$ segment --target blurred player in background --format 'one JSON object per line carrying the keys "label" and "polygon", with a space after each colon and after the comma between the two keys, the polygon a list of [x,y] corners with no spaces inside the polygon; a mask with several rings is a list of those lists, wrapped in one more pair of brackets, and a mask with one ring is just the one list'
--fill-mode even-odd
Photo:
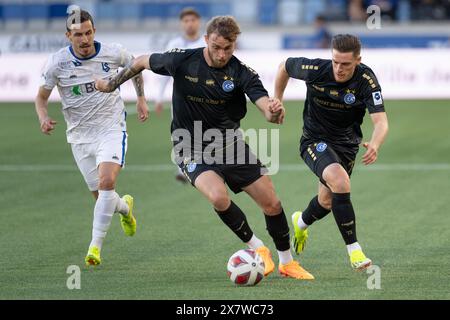
{"label": "blurred player in background", "polygon": [[[193,8],[188,7],[182,10],[179,16],[181,27],[183,34],[169,41],[166,47],[166,51],[176,48],[183,49],[190,49],[202,47],[206,45],[204,38],[200,33],[201,23],[201,15]],[[160,76],[160,86],[155,105],[155,110],[158,114],[162,112],[163,108],[164,93],[167,85],[171,78],[168,76]],[[188,181],[179,167],[175,176],[176,180],[187,183]]]}
{"label": "blurred player in background", "polygon": [[314,221],[322,219],[332,210],[337,224],[346,245],[352,267],[357,270],[363,270],[371,265],[371,260],[366,257],[357,241],[355,213],[350,198],[350,178],[362,138],[361,125],[367,108],[374,126],[371,141],[362,144],[367,150],[362,159],[365,166],[374,163],[377,159],[379,149],[383,143],[388,131],[388,123],[381,92],[381,88],[373,71],[367,66],[361,63],[361,44],[359,39],[352,35],[335,35],[332,41],[332,59],[289,58],[280,65],[275,84],[275,97],[282,100],[285,88],[290,77],[306,81],[307,96],[304,107],[303,117],[304,121],[303,134],[300,141],[300,154],[308,166],[320,178],[318,195],[312,199],[308,207],[302,212],[295,212],[292,217],[294,228],[293,244],[297,253],[303,251],[308,235],[307,229]]}
{"label": "blurred player in background", "polygon": [[[179,16],[182,33],[183,34],[169,41],[166,47],[166,51],[176,48],[183,49],[190,49],[202,47],[206,45],[204,38],[200,33],[201,23],[201,15],[193,8],[188,7],[182,10]],[[157,113],[161,113],[163,109],[163,105],[164,93],[167,85],[171,78],[168,76],[161,76],[160,86],[155,103],[155,110]]]}
{"label": "blurred player in background", "polygon": [[[260,254],[265,263],[265,276],[274,271],[275,267],[270,250],[253,233],[242,210],[230,199],[226,185],[235,193],[245,191],[258,205],[264,213],[267,229],[275,244],[279,259],[279,271],[282,275],[298,279],[315,279],[312,275],[301,267],[297,261],[293,260],[290,249],[289,228],[285,214],[270,177],[263,174],[266,168],[259,161],[239,134],[240,120],[246,115],[246,94],[269,122],[282,124],[284,116],[284,108],[279,100],[270,98],[257,73],[233,56],[240,29],[234,18],[227,16],[214,17],[208,24],[205,39],[207,44],[206,48],[190,49],[177,49],[161,54],[157,53],[138,57],[131,65],[109,81],[105,80],[97,80],[96,85],[98,89],[107,92],[114,90],[121,84],[145,69],[149,69],[158,74],[171,75],[174,79],[172,134],[177,162],[194,187],[207,198],[222,221],[246,244]],[[204,158],[209,155],[207,149],[211,150],[211,144],[216,153],[221,153],[220,158],[211,163]],[[202,139],[207,130],[212,130],[218,134],[211,142]],[[176,139],[177,132],[182,132],[189,137]],[[177,150],[187,151],[181,154]]]}
{"label": "blurred player in background", "polygon": [[[93,19],[87,11],[81,10],[73,13],[67,20],[67,37],[71,44],[50,56],[42,76],[42,84],[34,101],[42,132],[49,135],[57,123],[48,116],[48,100],[53,88],[57,85],[62,101],[62,110],[67,126],[67,140],[71,145],[74,158],[90,190],[96,199],[93,222],[92,239],[85,261],[87,265],[97,265],[101,263],[100,251],[114,212],[120,213],[121,226],[126,235],[131,236],[136,232],[136,221],[133,215],[133,199],[129,194],[120,198],[115,189],[116,179],[125,162],[125,156],[127,148],[126,111],[118,89],[108,94],[95,89],[95,78],[108,78],[117,73],[119,67],[123,67],[133,60],[133,56],[118,44],[105,44],[94,41],[95,31]],[[144,94],[144,85],[142,75],[138,75],[133,80],[137,96],[137,109],[139,121],[144,122],[148,117],[148,108]]]}

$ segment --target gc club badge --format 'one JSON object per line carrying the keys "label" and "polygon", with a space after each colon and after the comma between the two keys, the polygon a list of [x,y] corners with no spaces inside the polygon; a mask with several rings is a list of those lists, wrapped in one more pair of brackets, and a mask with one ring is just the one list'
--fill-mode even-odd
{"label": "gc club badge", "polygon": [[316,149],[318,152],[322,152],[326,150],[327,146],[327,144],[323,142],[319,142],[321,143],[317,144]]}
{"label": "gc club badge", "polygon": [[222,89],[226,92],[230,92],[233,91],[234,87],[234,82],[230,80],[225,80],[222,85]]}
{"label": "gc club badge", "polygon": [[356,100],[355,95],[352,93],[347,93],[344,97],[344,102],[347,104],[353,104]]}

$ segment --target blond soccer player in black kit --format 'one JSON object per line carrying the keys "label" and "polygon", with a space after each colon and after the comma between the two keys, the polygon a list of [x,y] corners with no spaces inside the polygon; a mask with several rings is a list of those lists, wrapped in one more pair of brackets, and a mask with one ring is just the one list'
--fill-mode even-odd
{"label": "blond soccer player in black kit", "polygon": [[332,40],[332,60],[310,59],[303,57],[291,57],[281,63],[277,74],[275,86],[275,97],[282,100],[289,77],[306,81],[307,91],[303,114],[304,125],[300,145],[300,155],[308,166],[319,177],[318,195],[311,200],[304,212],[298,211],[291,216],[294,227],[293,247],[297,253],[303,251],[308,234],[307,228],[314,222],[323,218],[332,210],[337,224],[346,245],[352,267],[357,270],[364,270],[372,264],[371,260],[365,256],[357,240],[355,215],[350,196],[350,178],[362,137],[361,125],[367,109],[374,126],[371,140],[362,144],[367,150],[361,159],[365,165],[373,164],[377,159],[379,149],[383,143],[388,131],[388,123],[380,87],[377,78],[369,67],[361,63],[361,44],[357,36],[347,35],[335,35]]}
{"label": "blond soccer player in black kit", "polygon": [[[246,94],[258,108],[269,122],[282,124],[284,116],[284,108],[278,99],[271,99],[262,84],[257,73],[233,56],[240,30],[234,18],[227,16],[220,16],[212,19],[207,26],[206,47],[195,49],[174,49],[162,54],[157,53],[139,57],[110,81],[100,80],[95,83],[98,90],[108,92],[145,69],[149,69],[158,74],[169,75],[174,78],[173,93],[173,117],[171,129],[177,163],[192,184],[196,188],[208,199],[223,222],[245,243],[263,257],[265,265],[265,275],[271,274],[275,267],[270,251],[252,232],[245,215],[229,196],[226,185],[235,193],[245,191],[258,205],[264,213],[268,232],[272,237],[278,252],[279,262],[278,270],[282,275],[298,279],[315,279],[312,275],[301,267],[297,261],[293,260],[290,250],[289,228],[286,217],[271,180],[268,175],[264,175],[264,167],[259,161],[239,135],[232,135],[231,144],[227,134],[230,130],[234,133],[239,129],[240,121],[246,114]],[[204,160],[207,148],[217,141],[205,143],[201,138],[209,128],[224,136],[215,150],[224,154],[227,160],[210,163]],[[177,137],[180,132],[189,133],[189,139]],[[188,154],[179,154],[179,150],[188,149]],[[230,164],[228,150],[233,150]],[[246,159],[243,163],[237,159]],[[225,158],[215,158],[221,160]]]}

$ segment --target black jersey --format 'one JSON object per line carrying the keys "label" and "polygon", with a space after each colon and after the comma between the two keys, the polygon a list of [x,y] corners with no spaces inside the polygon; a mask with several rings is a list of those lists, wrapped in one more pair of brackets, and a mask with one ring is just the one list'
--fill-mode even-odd
{"label": "black jersey", "polygon": [[332,60],[299,58],[288,58],[285,67],[290,77],[300,79],[306,82],[307,89],[306,100],[304,105],[303,118],[304,123],[303,134],[306,138],[317,140],[324,140],[334,144],[349,147],[357,147],[362,139],[361,125],[367,108],[369,113],[384,112],[384,106],[380,87],[376,77],[371,69],[363,63],[357,66],[351,79],[344,83],[336,82],[333,73]]}
{"label": "black jersey", "polygon": [[[224,135],[227,129],[239,129],[241,119],[245,116],[247,103],[245,95],[247,95],[253,103],[260,98],[268,95],[259,78],[257,73],[233,56],[224,68],[213,68],[208,65],[203,54],[203,48],[196,49],[174,49],[161,54],[151,54],[150,59],[150,67],[153,72],[164,75],[169,75],[174,78],[172,102],[173,108],[173,117],[171,127],[172,132],[177,129],[187,129],[193,139],[201,139],[205,131],[209,129],[219,129]],[[202,140],[203,147],[211,143]],[[201,121],[201,133],[198,128],[198,121]],[[195,143],[191,141],[191,147]],[[197,126],[193,126],[196,121]]]}

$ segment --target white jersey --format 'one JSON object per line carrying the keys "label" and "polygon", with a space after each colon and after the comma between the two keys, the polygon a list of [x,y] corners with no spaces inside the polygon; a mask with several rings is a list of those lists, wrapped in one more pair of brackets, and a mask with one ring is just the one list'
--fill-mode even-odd
{"label": "white jersey", "polygon": [[169,41],[166,47],[166,50],[170,50],[175,48],[184,49],[193,49],[206,46],[206,44],[203,36],[202,36],[195,40],[189,40],[182,36],[179,36]]}
{"label": "white jersey", "polygon": [[[200,37],[194,41],[187,39],[183,36],[179,36],[169,41],[166,47],[166,51],[176,48],[183,49],[192,49],[196,48],[205,47],[206,43],[203,36]],[[169,76],[161,76],[160,86],[158,92],[156,100],[158,102],[162,102],[165,90],[166,87],[171,77]]]}
{"label": "white jersey", "polygon": [[111,93],[104,93],[96,90],[94,84],[96,78],[110,78],[118,72],[118,67],[123,67],[133,59],[132,55],[119,44],[102,44],[95,41],[96,54],[89,58],[84,59],[76,57],[70,45],[62,49],[50,56],[43,72],[41,85],[50,91],[57,85],[62,102],[62,110],[67,126],[66,134],[68,143],[80,144],[96,142],[98,138],[110,130],[121,131],[126,131],[126,124],[125,120],[126,114],[124,104],[120,96],[120,90],[118,89]]}

